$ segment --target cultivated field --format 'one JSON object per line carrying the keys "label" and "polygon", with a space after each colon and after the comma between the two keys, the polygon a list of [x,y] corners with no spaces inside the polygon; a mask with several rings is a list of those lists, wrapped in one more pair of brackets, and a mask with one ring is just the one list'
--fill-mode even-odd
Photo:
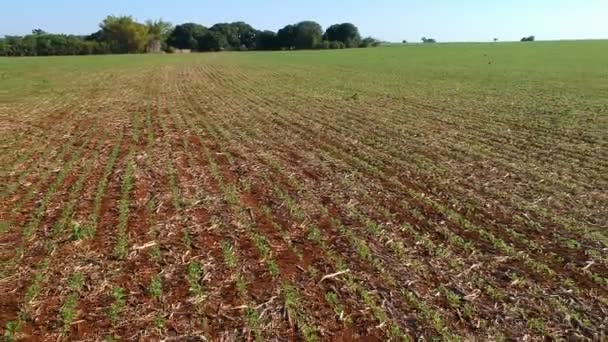
{"label": "cultivated field", "polygon": [[603,339],[608,327],[608,42],[587,42],[418,45],[334,51],[0,59],[0,328],[6,339],[47,340],[153,340],[159,338],[225,340],[480,340]]}

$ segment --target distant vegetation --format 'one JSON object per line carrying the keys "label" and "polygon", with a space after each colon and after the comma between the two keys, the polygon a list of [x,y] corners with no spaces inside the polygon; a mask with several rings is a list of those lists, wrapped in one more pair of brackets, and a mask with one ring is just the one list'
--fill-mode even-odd
{"label": "distant vegetation", "polygon": [[532,36],[524,37],[520,40],[522,41],[520,42],[531,42],[535,41],[535,37],[534,35],[530,35]]}
{"label": "distant vegetation", "polygon": [[423,43],[434,43],[438,42],[433,38],[430,38],[422,37],[421,39]]}
{"label": "distant vegetation", "polygon": [[277,32],[257,30],[245,22],[219,23],[208,28],[197,23],[186,23],[173,27],[170,23],[160,20],[140,23],[129,16],[108,16],[100,25],[100,30],[87,36],[59,34],[51,34],[39,29],[32,30],[32,34],[24,36],[10,36],[0,39],[0,56],[42,56],[65,55],[114,54],[154,52],[174,52],[178,50],[203,51],[283,50],[312,49],[335,49],[369,47],[375,47],[382,43],[378,40],[370,37],[362,38],[358,28],[352,23],[335,24],[323,31],[321,25],[313,21],[304,21],[286,26]]}

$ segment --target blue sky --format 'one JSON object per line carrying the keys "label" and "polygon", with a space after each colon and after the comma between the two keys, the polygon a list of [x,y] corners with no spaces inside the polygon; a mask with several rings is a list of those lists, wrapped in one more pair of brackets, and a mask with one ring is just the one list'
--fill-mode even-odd
{"label": "blue sky", "polygon": [[103,0],[99,1],[55,0],[5,0],[0,9],[0,36],[29,33],[33,28],[39,28],[52,32],[87,34],[97,30],[99,22],[108,14],[129,14],[140,20],[162,18],[175,24],[186,22],[197,22],[208,26],[218,22],[245,21],[260,29],[276,30],[289,23],[310,19],[318,21],[325,27],[333,23],[349,21],[358,25],[363,34],[391,41],[417,41],[423,36],[435,38],[440,41],[488,41],[496,37],[502,40],[516,40],[526,35],[536,35],[538,39],[561,39],[608,38],[608,0],[509,0],[505,1],[481,0],[312,0],[305,1],[271,0],[262,1],[240,0],[177,0],[173,1],[141,0]]}

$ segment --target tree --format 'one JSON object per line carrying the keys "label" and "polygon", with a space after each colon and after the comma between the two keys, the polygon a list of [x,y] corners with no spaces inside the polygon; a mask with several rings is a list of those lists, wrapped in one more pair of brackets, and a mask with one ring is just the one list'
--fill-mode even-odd
{"label": "tree", "polygon": [[322,41],[323,33],[322,27],[317,23],[313,21],[304,21],[297,24],[295,28],[295,49],[312,49],[316,47]]}
{"label": "tree", "polygon": [[[219,23],[212,26],[209,30],[215,33],[215,37],[223,42],[221,50],[233,48],[238,48],[241,44],[238,33],[235,28],[231,24],[227,23]],[[220,39],[220,35],[224,37]]]}
{"label": "tree", "polygon": [[493,40],[494,42],[498,42],[500,40],[498,38],[494,38]]}
{"label": "tree", "polygon": [[535,41],[535,37],[534,35],[530,35],[532,36],[525,37],[520,40],[523,42],[533,42]]}
{"label": "tree", "polygon": [[37,44],[37,40],[35,36],[30,35],[22,38],[20,37],[16,37],[16,41],[19,43],[15,45],[17,54],[17,56],[38,56],[36,48]]}
{"label": "tree", "polygon": [[112,53],[108,42],[104,41],[103,36],[103,29],[84,37],[84,43],[85,41],[84,49],[89,51],[93,54],[107,54]]}
{"label": "tree", "polygon": [[103,41],[103,30],[99,30],[89,35],[84,37],[84,40],[87,41],[95,41],[99,42]]}
{"label": "tree", "polygon": [[50,35],[44,34],[33,34],[34,38],[36,42],[36,55],[41,56],[51,56],[56,54],[66,54],[64,50],[65,46],[65,37],[58,37]]}
{"label": "tree", "polygon": [[167,42],[169,45],[179,49],[199,50],[198,42],[205,34],[208,30],[203,26],[198,24],[192,23],[186,23],[181,25],[177,25],[167,38]]}
{"label": "tree", "polygon": [[278,43],[277,34],[272,31],[262,31],[257,34],[256,39],[256,50],[274,50],[280,47]]}
{"label": "tree", "polygon": [[74,55],[82,53],[84,41],[81,37],[70,35],[41,33],[40,32],[22,37],[7,37],[2,40],[2,45],[0,55],[11,56],[42,56],[65,55]]}
{"label": "tree", "polygon": [[279,48],[290,50],[291,49],[295,49],[296,45],[296,38],[297,34],[295,25],[288,25],[278,31],[277,36],[277,44]]}
{"label": "tree", "polygon": [[226,49],[229,45],[228,41],[225,35],[220,32],[209,30],[206,34],[201,37],[198,42],[198,46],[200,51],[220,51]]}
{"label": "tree", "polygon": [[219,35],[223,35],[222,41],[226,40],[227,44],[221,48],[223,49],[238,50],[244,50],[255,49],[257,33],[259,32],[250,25],[244,22],[235,22],[231,23],[222,23],[216,24],[209,29]]}
{"label": "tree", "polygon": [[408,43],[407,40],[403,40],[402,43],[403,44],[407,44]]}
{"label": "tree", "polygon": [[311,49],[342,48],[379,46],[381,41],[371,38],[361,39],[358,28],[351,23],[333,24],[324,33],[321,25],[313,21],[303,21],[296,24],[285,26],[276,33],[272,31],[260,31],[245,22],[219,23],[208,29],[201,25],[193,23],[185,23],[172,28],[171,24],[162,20],[149,20],[144,23],[137,22],[130,16],[108,16],[99,24],[100,30],[89,35],[81,36],[48,33],[41,29],[34,29],[30,35],[0,38],[0,56],[39,56],[89,54],[158,52],[175,48],[202,51],[240,50]]}
{"label": "tree", "polygon": [[241,50],[246,49],[255,49],[257,39],[258,31],[248,24],[244,22],[235,22],[230,24],[229,24],[232,33],[235,39],[231,44],[232,48]]}
{"label": "tree", "polygon": [[0,55],[9,56],[45,56],[68,55],[78,55],[96,53],[105,53],[104,49],[100,47],[100,43],[95,41],[86,41],[83,36],[79,36],[60,34],[38,33],[24,36],[25,37],[7,37],[1,41],[3,46],[0,50]]}
{"label": "tree", "polygon": [[148,30],[147,26],[137,22],[130,16],[122,16],[118,17],[114,16],[108,16],[100,25],[102,32],[102,40],[108,43],[112,52],[115,53],[133,53],[144,52],[146,46],[149,41]]}
{"label": "tree", "polygon": [[4,48],[4,56],[18,56],[17,52],[18,48],[21,43],[22,39],[22,37],[14,36],[5,36],[3,40]]}
{"label": "tree", "polygon": [[288,25],[278,31],[277,36],[277,43],[280,48],[289,50],[294,49],[312,49],[318,47],[323,39],[323,32],[322,28],[318,23],[311,21],[304,21],[294,25]]}
{"label": "tree", "polygon": [[351,23],[344,23],[342,24],[336,24],[329,27],[326,31],[323,37],[324,40],[333,41],[339,41],[344,43],[346,47],[352,48],[353,47],[358,47],[361,41],[361,36],[357,27]]}
{"label": "tree", "polygon": [[421,39],[423,43],[436,43],[436,40],[434,38],[430,38],[422,37]]}

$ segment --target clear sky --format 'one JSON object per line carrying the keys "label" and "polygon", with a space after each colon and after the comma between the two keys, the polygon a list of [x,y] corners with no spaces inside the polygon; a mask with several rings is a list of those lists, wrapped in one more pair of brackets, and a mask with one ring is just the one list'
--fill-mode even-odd
{"label": "clear sky", "polygon": [[519,40],[522,36],[535,35],[539,40],[561,39],[608,38],[608,0],[309,0],[305,1],[273,0],[260,1],[244,0],[178,0],[170,1],[148,0],[3,0],[0,9],[0,36],[24,34],[36,28],[55,33],[89,34],[97,30],[99,22],[108,14],[131,15],[140,20],[161,18],[176,24],[187,22],[196,22],[208,26],[218,22],[245,21],[259,29],[276,30],[287,24],[309,19],[317,21],[325,27],[331,24],[346,21],[355,23],[363,34],[390,41],[419,41],[422,36],[433,37],[440,41],[489,41],[496,37],[502,40]]}

